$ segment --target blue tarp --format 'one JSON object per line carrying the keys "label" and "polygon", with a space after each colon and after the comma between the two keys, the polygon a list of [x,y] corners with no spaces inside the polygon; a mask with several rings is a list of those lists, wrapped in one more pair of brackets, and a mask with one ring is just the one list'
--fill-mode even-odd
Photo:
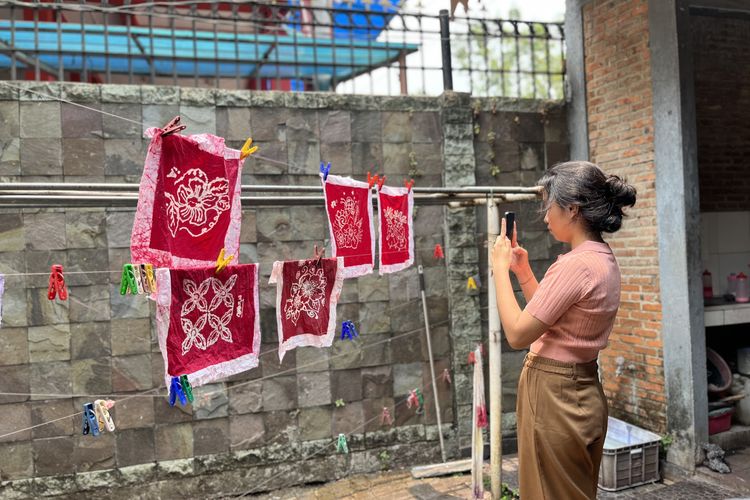
{"label": "blue tarp", "polygon": [[[22,21],[14,21],[0,20],[0,41],[29,57],[35,57],[46,66],[57,70],[61,63],[65,71],[80,71],[105,72],[108,64],[110,73],[148,75],[152,73],[158,76],[236,77],[280,78],[284,79],[317,78],[319,88],[325,91],[333,78],[340,82],[396,60],[401,53],[410,53],[419,49],[417,44],[385,43],[368,40],[351,40],[311,38],[298,34],[283,36],[259,34],[245,34],[138,27],[108,26],[105,32],[104,25]],[[9,68],[11,63],[10,54],[0,52],[0,68]],[[24,68],[23,61],[16,59],[17,67]]]}

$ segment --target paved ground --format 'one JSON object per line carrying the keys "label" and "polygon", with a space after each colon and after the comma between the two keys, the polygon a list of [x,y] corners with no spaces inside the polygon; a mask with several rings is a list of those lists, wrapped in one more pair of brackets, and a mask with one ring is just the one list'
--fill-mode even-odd
{"label": "paved ground", "polygon": [[[413,479],[408,471],[392,471],[377,474],[359,475],[322,485],[296,488],[257,496],[259,500],[330,500],[343,498],[360,499],[411,499],[430,500],[471,499],[471,474],[461,474],[436,478]],[[732,487],[733,491],[712,483],[713,478],[707,475],[685,480],[674,481],[666,480],[661,483],[646,485],[617,492],[607,492],[600,490],[598,498],[604,500],[722,500],[744,497],[740,490],[733,487],[734,483],[727,481],[728,476],[719,477],[719,484]],[[517,488],[517,457],[509,456],[503,459],[503,480],[513,488]],[[741,458],[734,459],[737,466],[742,465],[750,480],[750,451]],[[489,492],[485,492],[485,500],[490,498]],[[485,476],[490,472],[486,467]]]}

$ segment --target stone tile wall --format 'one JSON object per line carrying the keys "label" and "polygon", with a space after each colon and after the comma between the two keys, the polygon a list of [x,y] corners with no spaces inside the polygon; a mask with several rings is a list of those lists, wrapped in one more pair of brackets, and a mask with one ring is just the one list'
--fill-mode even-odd
{"label": "stone tile wall", "polygon": [[[163,365],[154,334],[153,307],[143,296],[121,296],[118,290],[121,265],[128,261],[133,208],[49,209],[3,210],[0,214],[0,272],[7,274],[0,339],[0,392],[35,394],[0,396],[0,436],[28,427],[39,426],[0,438],[0,496],[48,495],[104,488],[113,496],[161,494],[178,480],[184,491],[234,493],[337,478],[350,473],[437,461],[439,453],[416,267],[385,277],[373,275],[346,282],[337,314],[356,323],[361,336],[356,342],[336,340],[330,349],[297,348],[278,363],[273,288],[266,284],[273,260],[307,257],[328,234],[323,207],[244,207],[240,262],[261,262],[261,297],[262,358],[258,368],[229,380],[196,389],[195,405],[169,408],[162,382]],[[1,181],[52,182],[138,182],[147,145],[142,132],[180,114],[190,133],[216,133],[238,148],[250,134],[269,160],[252,159],[244,164],[244,184],[318,185],[317,168],[320,160],[332,161],[333,173],[363,178],[368,170],[387,174],[391,185],[414,176],[418,186],[463,185],[472,174],[482,184],[481,163],[471,160],[480,138],[472,138],[468,96],[433,98],[396,98],[107,85],[18,83],[52,97],[0,88],[0,177]],[[478,299],[466,299],[464,273],[479,266],[475,228],[483,222],[468,208],[454,214],[440,206],[419,206],[415,211],[417,260],[424,265],[436,372],[449,368],[456,373],[451,387],[439,381],[444,428],[451,457],[459,453],[455,415],[465,413],[463,366],[466,346],[482,336]],[[95,438],[80,435],[80,416],[68,417],[96,395],[118,394],[114,415],[118,431]],[[70,300],[51,303],[46,297],[47,273],[52,263],[64,264],[66,271],[112,270],[108,273],[67,275]],[[423,387],[426,413],[418,416],[402,402],[413,387]],[[336,455],[334,439],[340,432],[349,435],[350,455]],[[396,422],[393,428],[380,426],[381,408],[389,408]],[[132,120],[127,121],[55,100],[62,98]],[[448,260],[436,261],[432,256],[435,243],[444,244]],[[464,258],[465,267],[445,267]]]}

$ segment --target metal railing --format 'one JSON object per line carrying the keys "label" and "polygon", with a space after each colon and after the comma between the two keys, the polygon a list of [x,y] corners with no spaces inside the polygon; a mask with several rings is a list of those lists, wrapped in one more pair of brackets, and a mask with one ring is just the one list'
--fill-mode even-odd
{"label": "metal railing", "polygon": [[[98,2],[62,0],[0,0],[0,79],[22,80],[83,81],[102,83],[159,84],[244,89],[303,91],[311,90],[361,94],[407,94],[436,95],[442,92],[446,75],[455,89],[476,95],[555,99],[564,98],[564,36],[562,24],[459,17],[449,21],[445,12],[441,34],[441,16],[400,11],[400,0],[371,0],[367,2],[330,3],[338,8],[308,7],[299,0],[284,2],[189,0],[162,2],[142,0],[105,0]],[[447,54],[441,55],[442,42],[449,42]]]}

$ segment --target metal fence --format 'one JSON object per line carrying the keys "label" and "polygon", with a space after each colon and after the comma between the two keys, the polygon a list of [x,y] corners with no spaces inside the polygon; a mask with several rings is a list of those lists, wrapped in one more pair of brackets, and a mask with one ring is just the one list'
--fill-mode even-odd
{"label": "metal fence", "polygon": [[334,7],[311,7],[301,0],[281,2],[190,0],[162,2],[143,0],[106,0],[99,2],[52,0],[0,0],[0,79],[165,84],[240,89],[303,91],[310,90],[360,94],[439,94],[452,78],[453,89],[478,95],[554,99],[564,98],[564,32],[561,24],[461,17],[448,21],[447,12],[436,15],[403,12],[400,0],[329,2]]}

